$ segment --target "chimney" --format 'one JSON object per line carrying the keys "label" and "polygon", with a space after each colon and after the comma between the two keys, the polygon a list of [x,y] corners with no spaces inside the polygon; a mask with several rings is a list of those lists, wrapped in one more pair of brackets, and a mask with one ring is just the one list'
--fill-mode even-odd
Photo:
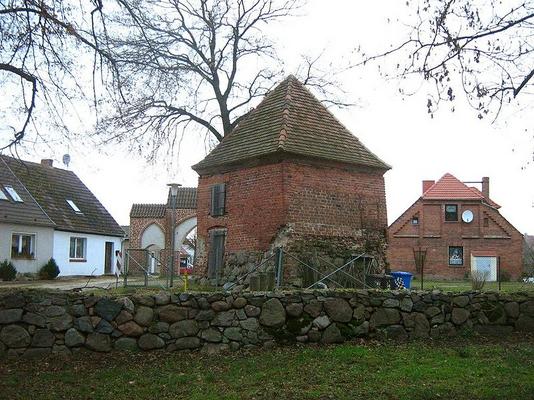
{"label": "chimney", "polygon": [[433,180],[423,180],[422,183],[422,189],[423,195],[433,184],[434,186],[435,181]]}
{"label": "chimney", "polygon": [[47,167],[53,167],[53,160],[51,159],[42,159],[41,161],[41,165]]}
{"label": "chimney", "polygon": [[489,199],[489,177],[483,177],[482,180],[482,190],[483,196],[487,199]]}

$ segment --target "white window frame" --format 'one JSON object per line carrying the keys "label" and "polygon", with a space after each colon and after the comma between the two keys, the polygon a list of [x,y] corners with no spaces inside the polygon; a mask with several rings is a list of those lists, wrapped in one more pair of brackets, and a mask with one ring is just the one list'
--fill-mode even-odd
{"label": "white window frame", "polygon": [[4,188],[15,202],[23,203],[24,202],[20,196],[17,192],[12,186],[8,185],[4,185]]}
{"label": "white window frame", "polygon": [[66,199],[66,201],[76,214],[83,214],[83,213],[79,208],[74,202],[74,201],[70,199]]}
{"label": "white window frame", "polygon": [[[11,259],[29,259],[33,260],[36,259],[36,245],[37,235],[36,233],[22,232],[12,232],[11,239]],[[12,248],[13,238],[15,235],[19,235],[18,242],[18,252],[22,251],[22,239],[25,235],[30,237],[30,252],[29,257],[24,255],[13,254],[13,246]]]}
{"label": "white window frame", "polygon": [[[87,256],[87,237],[71,236],[69,240],[69,259],[72,260],[81,260],[85,261]],[[78,241],[83,241],[83,247],[82,245],[83,253],[80,257],[80,255],[76,253],[78,248],[77,243]],[[74,248],[72,247],[74,242]],[[71,251],[74,250],[73,252]]]}

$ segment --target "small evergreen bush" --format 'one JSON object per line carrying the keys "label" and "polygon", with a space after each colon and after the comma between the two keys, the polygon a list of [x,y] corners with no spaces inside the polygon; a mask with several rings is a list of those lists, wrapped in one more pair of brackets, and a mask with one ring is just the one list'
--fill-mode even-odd
{"label": "small evergreen bush", "polygon": [[58,276],[60,272],[59,268],[57,264],[53,258],[52,258],[40,269],[39,274],[39,278],[43,280],[50,280],[54,279]]}
{"label": "small evergreen bush", "polygon": [[16,277],[17,271],[13,264],[9,261],[8,260],[4,260],[0,265],[0,278],[4,281],[11,281],[15,279]]}

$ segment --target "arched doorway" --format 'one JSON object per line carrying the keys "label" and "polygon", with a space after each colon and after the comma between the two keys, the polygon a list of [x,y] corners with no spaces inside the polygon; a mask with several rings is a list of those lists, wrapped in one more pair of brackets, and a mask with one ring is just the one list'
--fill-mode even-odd
{"label": "arched doorway", "polygon": [[141,236],[141,248],[147,250],[148,252],[147,262],[148,272],[155,274],[159,273],[160,269],[160,254],[161,250],[165,247],[164,233],[160,226],[154,223],[148,226],[143,232]]}
{"label": "arched doorway", "polygon": [[[197,217],[192,217],[182,221],[176,226],[175,231],[175,250],[180,254],[185,241],[189,234],[196,228],[197,224]],[[195,254],[196,249],[192,249],[193,254],[190,254],[190,251],[188,251],[191,264]]]}

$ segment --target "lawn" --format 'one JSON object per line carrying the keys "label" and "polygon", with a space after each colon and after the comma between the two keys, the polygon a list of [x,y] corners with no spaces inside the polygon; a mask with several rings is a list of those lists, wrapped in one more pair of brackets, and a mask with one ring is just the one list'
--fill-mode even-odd
{"label": "lawn", "polygon": [[69,359],[28,362],[23,360],[0,361],[0,397],[8,399],[173,399],[177,398],[198,399],[428,399],[444,398],[452,399],[534,399],[534,337],[511,337],[505,340],[494,341],[478,338],[431,342],[413,342],[405,344],[383,343],[355,343],[328,347],[314,346],[281,348],[269,351],[259,350],[221,355],[208,355],[196,353],[126,353],[76,355]]}
{"label": "lawn", "polygon": [[[472,290],[470,280],[464,280],[453,281],[443,280],[428,280],[424,279],[424,289],[427,290],[437,289],[454,292],[467,291]],[[529,283],[513,281],[511,282],[501,282],[501,291],[506,292],[534,292],[534,283]],[[486,282],[483,288],[483,291],[499,291],[498,282]],[[421,281],[416,279],[412,280],[412,289],[420,289]]]}

